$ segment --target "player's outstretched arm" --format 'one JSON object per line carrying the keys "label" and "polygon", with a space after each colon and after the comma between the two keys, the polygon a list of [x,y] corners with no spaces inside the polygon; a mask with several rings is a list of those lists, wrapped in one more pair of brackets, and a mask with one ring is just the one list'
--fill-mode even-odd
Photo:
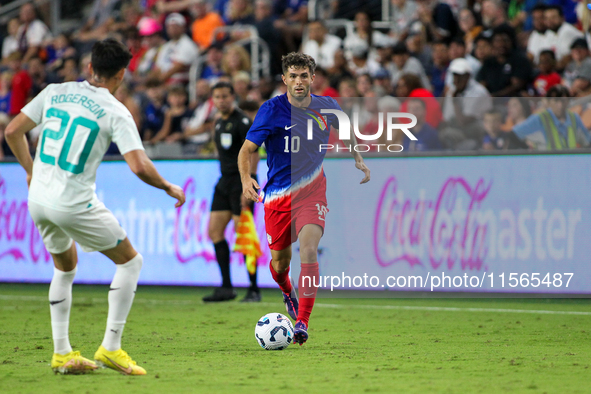
{"label": "player's outstretched arm", "polygon": [[240,173],[244,196],[248,199],[257,202],[259,201],[259,196],[257,192],[260,188],[256,180],[251,177],[251,155],[258,150],[259,146],[249,140],[246,139],[239,153],[238,160],[238,165]]}
{"label": "player's outstretched arm", "polygon": [[30,184],[33,167],[33,160],[29,151],[29,145],[25,134],[36,126],[36,123],[34,122],[27,116],[20,112],[8,125],[5,130],[5,137],[8,144],[18,161],[24,168],[27,174],[27,184]]}
{"label": "player's outstretched arm", "polygon": [[[355,161],[355,165],[357,169],[361,170],[365,175],[360,184],[368,183],[370,179],[370,171],[364,162],[363,158],[359,152],[355,151],[354,147],[356,144],[356,138],[354,133],[353,133],[350,140],[343,140],[344,144],[349,148]],[[353,128],[353,126],[350,127]]]}
{"label": "player's outstretched arm", "polygon": [[144,182],[152,186],[165,191],[170,196],[177,200],[175,207],[179,207],[183,205],[185,201],[185,195],[183,191],[179,186],[172,184],[166,180],[160,175],[151,161],[143,150],[133,150],[123,155],[132,172],[140,178]]}

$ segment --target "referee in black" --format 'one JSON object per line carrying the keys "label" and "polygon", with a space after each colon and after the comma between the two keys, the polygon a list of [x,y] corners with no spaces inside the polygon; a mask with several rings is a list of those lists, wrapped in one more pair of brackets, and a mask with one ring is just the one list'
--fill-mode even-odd
{"label": "referee in black", "polygon": [[[230,274],[230,248],[224,236],[225,229],[232,218],[236,227],[239,221],[242,206],[248,206],[247,199],[243,197],[241,180],[238,168],[238,155],[252,122],[246,114],[235,105],[235,96],[233,86],[228,82],[218,82],[212,88],[212,96],[213,102],[220,116],[216,121],[214,127],[214,138],[218,153],[222,175],[215,187],[211,210],[209,226],[209,236],[213,243],[222,278],[222,286],[215,289],[214,293],[202,299],[206,302],[216,302],[234,300],[237,295],[232,286]],[[249,274],[250,286],[243,302],[257,302],[261,301],[260,291],[257,285],[257,272]],[[251,160],[251,167],[256,171],[259,158],[257,153],[253,153]],[[250,202],[250,208],[253,212],[254,203]],[[251,175],[256,179],[256,173]]]}

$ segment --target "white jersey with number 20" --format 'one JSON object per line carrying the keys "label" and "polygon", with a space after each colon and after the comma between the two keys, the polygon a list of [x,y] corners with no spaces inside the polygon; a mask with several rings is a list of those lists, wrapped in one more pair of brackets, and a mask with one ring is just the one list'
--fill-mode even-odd
{"label": "white jersey with number 20", "polygon": [[113,96],[107,89],[93,86],[86,81],[48,85],[44,90],[22,109],[22,113],[38,124],[42,123],[42,130],[39,137],[29,194],[29,200],[49,208],[65,211],[79,211],[99,202],[95,190],[96,171],[112,140],[116,143],[122,155],[134,150],[144,150],[134,119],[128,109]]}

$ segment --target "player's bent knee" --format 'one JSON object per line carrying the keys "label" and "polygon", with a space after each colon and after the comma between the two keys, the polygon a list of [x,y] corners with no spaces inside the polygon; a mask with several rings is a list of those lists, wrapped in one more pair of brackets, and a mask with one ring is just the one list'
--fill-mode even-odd
{"label": "player's bent knee", "polygon": [[313,263],[317,262],[317,251],[318,253],[317,247],[312,246],[308,246],[306,247],[301,247],[300,252],[300,258],[302,263]]}

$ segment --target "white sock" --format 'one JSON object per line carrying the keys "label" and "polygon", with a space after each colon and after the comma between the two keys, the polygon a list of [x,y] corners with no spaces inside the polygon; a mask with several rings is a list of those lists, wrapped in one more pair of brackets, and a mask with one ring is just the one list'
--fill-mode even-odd
{"label": "white sock", "polygon": [[75,268],[71,271],[67,272],[61,271],[54,267],[54,274],[50,285],[49,292],[50,309],[52,328],[52,334],[54,345],[54,353],[64,355],[72,351],[69,339],[69,319],[72,300],[72,284],[78,268]]}
{"label": "white sock", "polygon": [[117,269],[110,287],[108,298],[109,303],[109,307],[106,331],[102,346],[109,351],[114,351],[121,348],[121,339],[124,326],[128,315],[132,305],[143,261],[142,255],[138,253],[133,259],[124,264],[117,265]]}

